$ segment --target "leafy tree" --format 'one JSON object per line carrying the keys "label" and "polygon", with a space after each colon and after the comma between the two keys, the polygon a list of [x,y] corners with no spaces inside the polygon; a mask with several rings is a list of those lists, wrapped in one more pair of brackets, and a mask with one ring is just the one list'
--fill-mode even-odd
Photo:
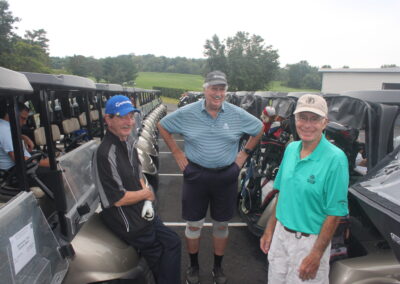
{"label": "leafy tree", "polygon": [[87,60],[87,66],[90,72],[90,76],[94,78],[98,82],[100,82],[104,75],[103,72],[103,67],[100,61],[101,60],[98,60],[93,57],[88,57]]}
{"label": "leafy tree", "polygon": [[42,29],[31,31],[26,31],[25,38],[21,38],[13,32],[14,24],[20,20],[19,18],[13,17],[12,13],[8,11],[9,7],[8,3],[4,0],[0,0],[0,65],[17,71],[44,72],[51,72],[49,67],[50,61],[47,53],[48,45],[47,46],[48,40],[46,37],[46,32]]}
{"label": "leafy tree", "polygon": [[5,67],[9,67],[11,58],[10,59],[10,54],[12,54],[12,49],[16,36],[13,31],[14,27],[13,28],[14,23],[20,21],[20,19],[12,15],[11,11],[8,11],[9,7],[8,1],[0,0],[0,65]]}
{"label": "leafy tree", "polygon": [[322,80],[321,75],[316,72],[311,72],[307,74],[306,74],[304,78],[303,79],[302,88],[313,89],[315,89],[320,90],[322,86]]}
{"label": "leafy tree", "polygon": [[310,72],[311,67],[308,63],[307,61],[300,61],[299,63],[295,64],[287,65],[288,69],[288,77],[287,86],[294,88],[299,88],[301,87],[303,78]]}
{"label": "leafy tree", "polygon": [[38,29],[40,30],[26,31],[24,37],[29,44],[33,45],[37,45],[47,52],[49,47],[48,44],[49,40],[46,37],[47,32],[43,29]]}
{"label": "leafy tree", "polygon": [[51,67],[52,69],[56,69],[60,70],[62,69],[66,69],[67,61],[68,59],[64,57],[50,57],[50,61]]}
{"label": "leafy tree", "polygon": [[183,57],[168,58],[163,56],[157,57],[153,55],[149,54],[148,55],[136,56],[133,55],[134,62],[140,72],[169,72],[173,73],[196,74],[202,74],[205,59],[190,59]]}
{"label": "leafy tree", "polygon": [[125,84],[132,85],[138,74],[137,69],[133,61],[132,55],[121,55],[116,57],[108,57],[101,60],[103,68],[104,74],[103,78],[104,78],[106,82],[112,83]]}
{"label": "leafy tree", "polygon": [[271,46],[264,46],[264,39],[257,35],[251,35],[246,32],[237,32],[234,37],[229,37],[222,43],[215,34],[211,40],[207,40],[204,46],[205,50],[204,54],[208,56],[207,61],[206,71],[217,70],[223,71],[227,74],[231,90],[258,90],[263,89],[271,82],[278,70],[279,63],[278,60],[279,56],[276,50],[273,50]]}
{"label": "leafy tree", "polygon": [[329,69],[333,68],[330,66],[332,65],[324,65],[320,68]]}
{"label": "leafy tree", "polygon": [[72,74],[79,76],[88,77],[90,74],[90,70],[88,65],[88,61],[86,57],[81,55],[75,55],[67,58],[66,66],[65,66],[68,71]]}
{"label": "leafy tree", "polygon": [[390,68],[399,67],[395,64],[384,64],[386,65],[382,65],[381,68]]}
{"label": "leafy tree", "polygon": [[275,77],[276,80],[283,82],[287,82],[288,80],[288,70],[285,66],[284,68],[279,68],[277,75]]}
{"label": "leafy tree", "polygon": [[213,35],[212,39],[210,40],[206,40],[204,47],[205,48],[204,55],[208,57],[207,62],[207,72],[211,71],[212,70],[227,70],[227,58],[225,50],[225,46],[219,39],[217,35]]}
{"label": "leafy tree", "polygon": [[13,46],[13,52],[10,56],[10,63],[9,68],[16,71],[34,72],[45,73],[51,73],[51,70],[49,66],[49,58],[46,52],[39,46],[34,44],[30,44],[23,40],[20,40],[15,42]]}
{"label": "leafy tree", "polygon": [[288,74],[288,79],[286,85],[293,88],[300,88],[321,89],[321,84],[322,77],[318,72],[318,68],[309,65],[307,61],[301,61],[296,64],[286,65],[288,71],[287,76]]}

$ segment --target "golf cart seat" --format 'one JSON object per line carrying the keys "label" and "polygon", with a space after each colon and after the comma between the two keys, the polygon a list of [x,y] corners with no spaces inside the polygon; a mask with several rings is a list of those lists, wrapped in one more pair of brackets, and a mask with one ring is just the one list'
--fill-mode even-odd
{"label": "golf cart seat", "polygon": [[86,127],[87,125],[86,113],[84,112],[82,112],[79,116],[79,122],[81,127]]}
{"label": "golf cart seat", "polygon": [[80,143],[86,140],[87,140],[87,131],[83,130],[81,132],[80,124],[78,118],[72,117],[74,118],[67,119],[62,122],[62,124],[64,135],[64,144],[65,152],[68,152],[72,150],[79,146]]}
{"label": "golf cart seat", "polygon": [[[41,127],[34,130],[34,132],[35,144],[38,146],[45,146],[46,144],[45,130],[44,127]],[[55,124],[53,124],[51,125],[52,129],[53,141],[54,142],[60,141],[61,137],[60,131],[59,127]]]}
{"label": "golf cart seat", "polygon": [[[43,150],[46,152],[47,143],[45,134],[45,130],[43,126],[34,130],[34,138],[36,146],[43,147]],[[51,125],[52,129],[52,134],[54,145],[56,145],[56,143],[61,141],[61,134],[58,125],[54,124]],[[59,154],[63,151],[55,146],[55,150],[57,151],[57,154]]]}
{"label": "golf cart seat", "polygon": [[89,114],[90,114],[91,126],[91,136],[94,137],[101,137],[102,128],[100,124],[99,110],[91,110]]}
{"label": "golf cart seat", "polygon": [[92,121],[92,122],[100,120],[99,119],[99,114],[98,110],[91,110],[90,113],[90,117]]}
{"label": "golf cart seat", "polygon": [[71,118],[63,121],[62,124],[64,135],[69,135],[76,131],[80,129],[80,125],[78,119],[76,118]]}

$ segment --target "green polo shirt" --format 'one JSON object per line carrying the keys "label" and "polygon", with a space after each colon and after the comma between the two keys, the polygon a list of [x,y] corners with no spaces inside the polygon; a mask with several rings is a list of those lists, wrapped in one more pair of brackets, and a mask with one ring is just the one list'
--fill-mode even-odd
{"label": "green polo shirt", "polygon": [[318,235],[327,216],[344,216],[348,214],[347,194],[349,179],[348,161],[343,151],[328,141],[323,135],[318,145],[311,154],[303,159],[300,159],[300,151],[302,147],[302,141],[291,142],[287,148],[277,176],[274,182],[274,186],[279,192],[279,197],[276,212],[277,219],[287,228],[305,233],[316,234]]}

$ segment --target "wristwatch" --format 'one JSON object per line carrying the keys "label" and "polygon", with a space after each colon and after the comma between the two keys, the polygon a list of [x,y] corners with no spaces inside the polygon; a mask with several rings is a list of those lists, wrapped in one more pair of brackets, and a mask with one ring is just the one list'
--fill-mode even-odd
{"label": "wristwatch", "polygon": [[253,152],[253,150],[246,148],[244,148],[243,151],[244,152],[248,155],[251,156]]}

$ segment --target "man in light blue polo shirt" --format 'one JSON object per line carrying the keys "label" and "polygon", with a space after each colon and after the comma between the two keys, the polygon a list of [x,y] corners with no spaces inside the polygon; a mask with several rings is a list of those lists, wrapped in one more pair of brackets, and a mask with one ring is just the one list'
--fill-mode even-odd
{"label": "man in light blue polo shirt", "polygon": [[[190,265],[186,274],[186,283],[199,283],[199,269],[198,256],[200,235],[209,204],[213,226],[214,262],[213,275],[215,283],[226,283],[227,279],[222,270],[221,265],[228,238],[228,222],[233,216],[236,202],[238,174],[246,159],[258,142],[262,134],[262,124],[260,120],[242,109],[224,101],[228,85],[225,74],[219,71],[213,71],[207,75],[203,86],[205,99],[185,106],[163,118],[158,125],[159,131],[172,153],[184,175],[182,198],[182,216],[187,222],[185,233],[187,248],[190,259]],[[240,138],[245,134],[251,135],[243,151],[237,151]],[[178,146],[171,134],[181,134],[184,138],[184,153]]]}
{"label": "man in light blue polo shirt", "polygon": [[329,271],[330,243],[341,217],[348,214],[347,194],[349,178],[348,162],[344,152],[328,141],[323,134],[327,121],[327,115],[328,111],[326,102],[321,96],[308,94],[299,98],[295,112],[296,129],[301,141],[292,142],[286,149],[274,186],[279,192],[276,208],[268,223],[260,242],[260,247],[263,252],[268,254],[269,266],[268,283],[329,283]]}
{"label": "man in light blue polo shirt", "polygon": [[[0,107],[0,169],[7,171],[11,169],[15,164],[14,151],[12,138],[10,125],[8,113],[6,112],[6,108],[4,105]],[[20,122],[20,126],[24,125],[29,114],[29,109],[23,104],[19,102],[18,107]],[[24,140],[23,147],[25,159],[31,157],[25,146],[28,141],[33,144],[28,137],[24,137],[24,135],[20,138]]]}
{"label": "man in light blue polo shirt", "polygon": [[[5,105],[1,105],[0,108],[0,169],[5,171],[9,171],[15,164],[14,150],[10,125],[9,118]],[[20,102],[17,106],[19,118],[19,123],[21,127],[25,125],[29,116],[30,109],[24,104]],[[21,136],[25,160],[31,157],[30,152],[34,150],[34,144],[32,140],[27,136],[22,134]],[[39,166],[47,168],[49,167],[49,158],[44,158],[39,161]]]}

